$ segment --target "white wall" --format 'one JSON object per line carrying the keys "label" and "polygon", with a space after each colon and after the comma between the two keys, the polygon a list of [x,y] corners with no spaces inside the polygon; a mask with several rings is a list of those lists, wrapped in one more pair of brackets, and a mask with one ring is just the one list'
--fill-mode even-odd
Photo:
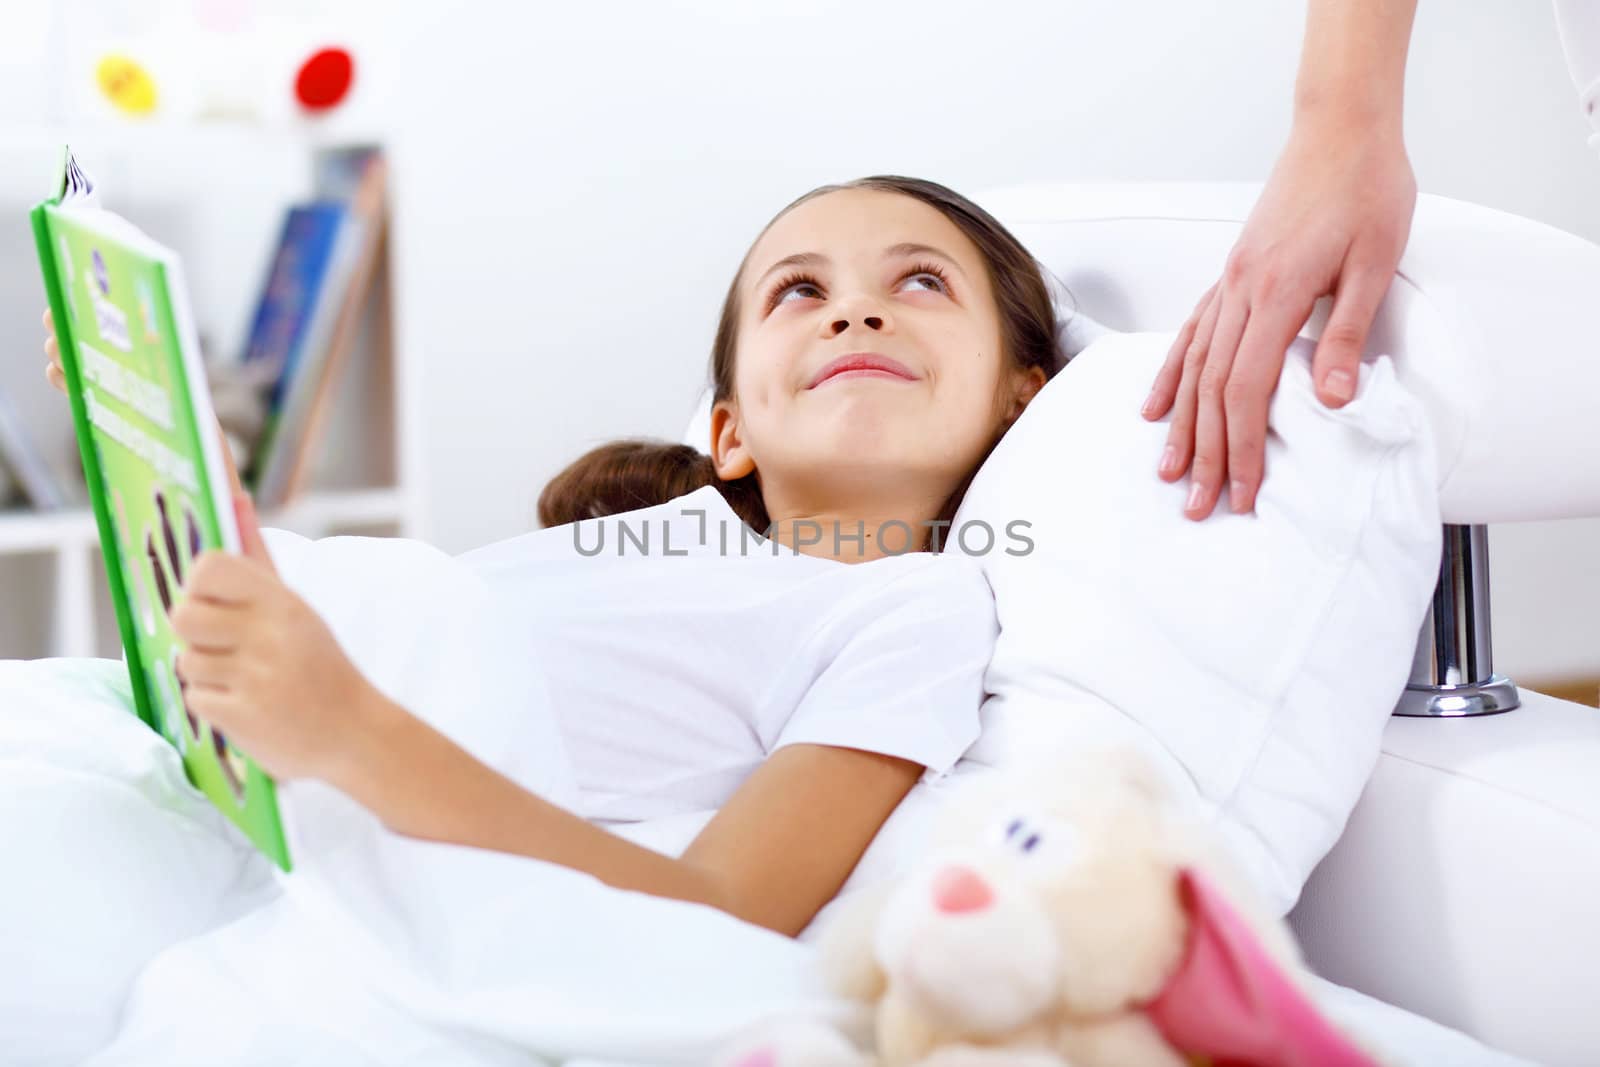
{"label": "white wall", "polygon": [[[357,40],[359,122],[388,132],[395,162],[397,337],[416,373],[411,442],[428,515],[420,535],[452,553],[531,529],[538,489],[567,462],[592,445],[628,433],[676,437],[700,390],[720,299],[745,248],[776,210],[812,186],[880,171],[925,176],[967,192],[1018,179],[1263,179],[1286,133],[1305,5],[1295,0],[956,3],[817,0],[787,6],[736,0],[570,3],[334,3]],[[1528,215],[1600,242],[1600,178],[1546,0],[1420,0],[1407,83],[1407,140],[1421,189]],[[1491,533],[1499,666],[1530,677],[1600,673],[1600,569],[1588,547],[1600,543],[1600,521],[1496,527]],[[174,240],[190,264],[202,321],[227,348],[235,345],[277,211],[256,193],[297,173],[290,162],[258,153],[192,161],[193,188],[150,207],[166,219],[188,195],[210,206]],[[18,380],[47,400],[37,362],[34,266],[21,226],[0,236],[1,382]],[[62,73],[47,47],[0,44],[0,135],[61,93]],[[129,7],[125,0],[65,0],[57,9],[95,27],[97,7]],[[146,163],[143,182],[163,190],[185,162]],[[0,172],[7,211],[32,202],[36,181],[13,191]],[[129,166],[118,187],[140,184],[139,168]],[[0,39],[20,23],[0,15]]]}
{"label": "white wall", "polygon": [[[1263,179],[1285,135],[1305,9],[1288,0],[1239,0],[1219,8],[1176,0],[1112,3],[813,3],[784,7],[731,0],[670,0],[656,4],[476,5],[471,19],[449,4],[395,24],[396,66],[416,75],[397,88],[404,337],[420,357],[427,538],[453,552],[531,528],[537,490],[567,462],[593,444],[624,433],[676,436],[700,388],[719,302],[742,253],[767,219],[797,194],[824,182],[884,171],[930,177],[964,191],[1018,179]],[[1590,152],[1548,3],[1422,0],[1407,80],[1406,135],[1420,189],[1513,211],[1600,241],[1600,163]],[[1600,522],[1498,527],[1493,532],[1499,666],[1526,676],[1600,674]]]}

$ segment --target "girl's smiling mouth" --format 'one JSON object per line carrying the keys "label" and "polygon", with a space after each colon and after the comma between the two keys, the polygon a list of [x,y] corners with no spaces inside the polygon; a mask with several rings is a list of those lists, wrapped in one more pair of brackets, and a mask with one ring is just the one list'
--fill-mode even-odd
{"label": "girl's smiling mouth", "polygon": [[824,365],[813,377],[806,388],[812,389],[830,379],[840,377],[888,377],[906,380],[916,380],[916,376],[904,365],[877,352],[855,352],[845,354]]}

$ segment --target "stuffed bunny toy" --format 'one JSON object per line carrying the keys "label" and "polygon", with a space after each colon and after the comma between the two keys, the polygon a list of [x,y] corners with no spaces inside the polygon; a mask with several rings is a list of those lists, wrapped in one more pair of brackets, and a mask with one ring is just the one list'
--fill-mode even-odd
{"label": "stuffed bunny toy", "polygon": [[1299,986],[1302,967],[1286,925],[1259,903],[1216,845],[1211,828],[1182,812],[1148,761],[1130,749],[1061,752],[1017,772],[992,774],[985,789],[949,806],[928,858],[904,877],[845,903],[821,936],[821,960],[835,988],[874,1007],[876,1059],[857,1052],[841,1039],[813,1031],[746,1045],[740,1055],[721,1061],[739,1067],[1183,1067],[1199,1063],[1286,1067],[1370,1067],[1376,1062],[1325,1021]]}

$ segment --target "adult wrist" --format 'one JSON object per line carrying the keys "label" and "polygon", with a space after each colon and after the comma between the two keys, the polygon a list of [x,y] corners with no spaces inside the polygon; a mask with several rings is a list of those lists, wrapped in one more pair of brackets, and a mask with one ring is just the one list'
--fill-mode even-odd
{"label": "adult wrist", "polygon": [[1292,114],[1293,126],[1300,129],[1329,133],[1368,136],[1375,132],[1402,137],[1403,112],[1398,100],[1386,100],[1378,96],[1330,94],[1297,95]]}
{"label": "adult wrist", "polygon": [[1375,154],[1405,153],[1405,143],[1401,116],[1397,111],[1346,105],[1339,106],[1296,108],[1288,139],[1289,146],[1312,147],[1318,154],[1329,153],[1369,157]]}

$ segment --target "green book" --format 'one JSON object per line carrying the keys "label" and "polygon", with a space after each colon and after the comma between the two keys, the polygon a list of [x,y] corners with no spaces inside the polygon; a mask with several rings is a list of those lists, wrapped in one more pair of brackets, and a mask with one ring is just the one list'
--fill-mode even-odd
{"label": "green book", "polygon": [[60,186],[30,216],[68,388],[74,424],[138,716],[179,750],[188,778],[280,868],[290,870],[289,850],[274,781],[254,761],[189,709],[174,667],[182,643],[170,626],[167,615],[183,598],[184,577],[198,554],[207,549],[242,550],[226,470],[179,257],[100,204],[97,190],[69,152],[64,150]]}

